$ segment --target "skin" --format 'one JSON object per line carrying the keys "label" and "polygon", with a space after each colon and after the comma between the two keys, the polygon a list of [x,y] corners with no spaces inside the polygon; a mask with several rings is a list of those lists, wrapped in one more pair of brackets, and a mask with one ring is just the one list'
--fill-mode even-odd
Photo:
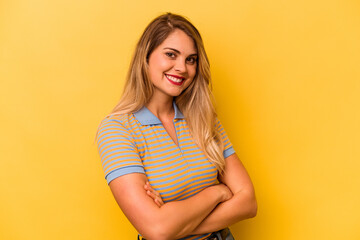
{"label": "skin", "polygon": [[[188,87],[193,80],[196,74],[196,67],[197,51],[193,40],[182,31],[177,29],[166,38],[163,43],[158,46],[149,56],[149,77],[155,87],[153,95],[147,105],[147,108],[162,122],[164,127],[176,145],[178,145],[173,121],[174,116],[173,101],[173,97],[178,96]],[[175,85],[170,82],[166,76],[166,74],[173,75],[184,78],[184,80],[181,86]]]}
{"label": "skin", "polygon": [[[216,231],[228,226],[240,220],[255,216],[257,207],[252,183],[244,167],[237,156],[233,154],[225,159],[226,163],[224,176],[219,177],[219,184],[207,188],[195,195],[185,200],[169,202],[164,204],[159,193],[153,190],[149,183],[145,174],[135,173],[124,175],[115,179],[108,184],[118,204],[126,216],[141,235],[147,239],[166,240],[181,238],[193,234],[198,234]],[[162,123],[171,138],[178,145],[173,121],[174,115],[173,98],[180,95],[182,91],[188,87],[196,74],[196,62],[197,52],[193,40],[181,30],[176,30],[149,55],[149,76],[155,88],[154,94],[146,106]],[[181,85],[174,84],[168,79],[167,74],[173,75],[184,80]]]}
{"label": "skin", "polygon": [[[202,234],[219,230],[224,228],[241,220],[255,216],[257,211],[257,207],[253,185],[248,174],[247,174],[246,170],[236,154],[234,154],[225,159],[226,163],[224,175],[219,177],[219,182],[226,184],[234,195],[228,200],[220,204],[204,219],[202,223],[197,226],[191,234]],[[152,198],[155,204],[159,207],[161,207],[165,204],[162,199],[160,194],[152,188],[149,182],[148,182],[143,186],[148,196]]]}

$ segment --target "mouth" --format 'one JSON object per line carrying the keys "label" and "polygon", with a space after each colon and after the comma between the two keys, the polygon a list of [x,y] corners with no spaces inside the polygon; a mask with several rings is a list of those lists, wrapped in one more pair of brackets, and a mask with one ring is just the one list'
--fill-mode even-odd
{"label": "mouth", "polygon": [[165,75],[168,81],[175,85],[179,85],[178,86],[182,85],[185,79],[186,78],[174,75],[166,74]]}

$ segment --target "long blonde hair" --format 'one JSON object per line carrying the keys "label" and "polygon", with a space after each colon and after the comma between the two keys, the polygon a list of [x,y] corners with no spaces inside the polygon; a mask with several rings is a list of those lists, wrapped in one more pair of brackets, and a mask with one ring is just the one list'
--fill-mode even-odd
{"label": "long blonde hair", "polygon": [[158,46],[176,29],[180,29],[193,39],[198,52],[197,72],[192,82],[175,100],[178,107],[185,117],[191,133],[196,143],[204,152],[206,156],[217,168],[222,175],[225,165],[225,161],[223,155],[224,145],[217,127],[217,117],[214,106],[212,93],[210,92],[211,82],[210,65],[206,54],[201,36],[197,29],[186,19],[179,15],[168,13],[156,18],[147,26],[136,47],[130,66],[122,96],[119,102],[113,110],[111,115],[117,114],[132,113],[141,109],[150,99],[153,93],[153,86],[148,76],[148,59],[153,50]]}

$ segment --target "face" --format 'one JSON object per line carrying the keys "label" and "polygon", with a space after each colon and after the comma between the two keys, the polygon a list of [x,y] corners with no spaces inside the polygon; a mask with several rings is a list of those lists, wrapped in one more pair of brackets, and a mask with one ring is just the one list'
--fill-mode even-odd
{"label": "face", "polygon": [[153,97],[164,97],[171,98],[180,95],[190,84],[193,80],[196,74],[197,64],[197,51],[193,39],[181,30],[176,29],[150,54],[148,62],[149,67],[148,70],[149,77],[154,86],[155,89]]}

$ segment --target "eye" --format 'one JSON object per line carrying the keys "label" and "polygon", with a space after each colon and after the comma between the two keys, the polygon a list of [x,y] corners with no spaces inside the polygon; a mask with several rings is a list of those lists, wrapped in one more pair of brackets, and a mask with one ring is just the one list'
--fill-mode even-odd
{"label": "eye", "polygon": [[192,65],[196,63],[197,62],[197,58],[195,57],[189,57],[187,58],[186,59],[187,63],[191,64]]}
{"label": "eye", "polygon": [[175,53],[171,52],[167,52],[164,54],[170,58],[175,58],[176,57]]}

